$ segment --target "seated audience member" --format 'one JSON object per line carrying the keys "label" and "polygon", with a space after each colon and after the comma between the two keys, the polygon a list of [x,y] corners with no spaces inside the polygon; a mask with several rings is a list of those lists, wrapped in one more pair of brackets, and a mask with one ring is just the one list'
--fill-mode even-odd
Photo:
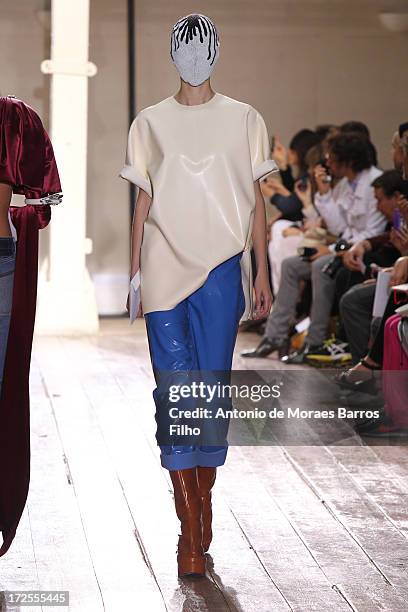
{"label": "seated audience member", "polygon": [[[355,366],[341,374],[338,379],[341,384],[352,389],[361,389],[365,386],[369,386],[373,381],[373,371],[382,369],[384,349],[384,330],[387,320],[395,313],[396,305],[394,296],[394,292],[391,292],[383,315],[381,321],[369,350],[366,349],[364,358],[359,361]],[[390,283],[391,287],[408,282],[408,256],[403,256],[398,259],[393,267]],[[366,304],[359,303],[360,310],[365,309],[365,320],[371,320],[372,304],[372,299]],[[355,306],[345,301],[343,297],[341,312],[344,318],[345,310]],[[345,323],[349,321],[352,316],[357,317],[362,315],[354,310],[353,315],[346,313]],[[408,295],[402,297],[398,304],[401,305],[408,302]],[[347,324],[346,331],[349,337],[351,337],[351,330],[347,331]]]}
{"label": "seated audience member", "polygon": [[307,152],[314,146],[320,142],[320,137],[313,130],[305,129],[297,133],[293,138],[290,143],[288,152],[279,140],[276,140],[272,155],[276,161],[280,169],[282,181],[268,177],[261,183],[261,189],[263,194],[278,210],[280,214],[280,218],[294,222],[303,220],[302,205],[295,192],[293,192],[295,180],[293,176],[294,171],[296,178],[301,180],[308,177],[308,169],[305,160]]}
{"label": "seated audience member", "polygon": [[321,225],[318,213],[313,204],[311,183],[308,179],[301,182],[296,182],[294,188],[295,193],[301,203],[302,209],[303,222],[294,225],[291,221],[280,219],[271,224],[270,235],[270,239],[268,245],[268,256],[270,265],[272,285],[275,296],[279,289],[281,274],[281,268],[283,260],[291,256],[295,255],[304,238],[304,231],[316,225]]}
{"label": "seated audience member", "polygon": [[343,133],[351,133],[349,132],[357,133],[366,138],[369,144],[370,149],[372,154],[372,165],[378,166],[378,158],[376,149],[371,140],[371,137],[369,129],[363,122],[357,121],[348,121],[340,126],[339,131]]}
{"label": "seated audience member", "polygon": [[[330,138],[328,146],[327,169],[322,165],[316,166],[315,175],[318,192],[315,197],[315,205],[331,233],[353,243],[378,235],[385,229],[386,219],[378,209],[372,183],[382,172],[372,165],[372,154],[366,139],[352,133],[343,133]],[[286,345],[290,325],[294,317],[301,281],[311,279],[313,296],[310,325],[307,340],[301,350],[281,358],[286,363],[302,363],[308,356],[325,355],[335,361],[341,361],[350,357],[343,346],[334,346],[324,342],[327,335],[328,325],[335,295],[335,280],[327,271],[326,267],[336,257],[330,247],[322,246],[306,261],[297,256],[287,258],[283,261],[281,283],[272,311],[268,318],[264,335],[258,347],[240,354],[245,357],[264,357]],[[330,175],[340,179],[335,190],[331,188],[328,171]]]}
{"label": "seated audience member", "polygon": [[327,149],[327,143],[325,136],[329,133],[333,133],[333,126],[318,126],[322,140],[307,152],[305,159],[308,175],[294,183],[294,192],[301,204],[302,221],[294,222],[284,219],[275,217],[269,225],[268,257],[273,291],[275,296],[279,289],[282,262],[286,258],[297,254],[298,248],[304,240],[304,232],[322,224],[313,202],[316,187],[314,179],[314,168],[325,156]]}
{"label": "seated audience member", "polygon": [[[374,264],[381,268],[387,268],[393,265],[402,255],[408,255],[408,234],[404,228],[395,228],[389,227],[387,231],[377,237],[366,239],[355,244],[343,256],[344,269],[339,273],[336,279],[338,291],[337,295],[340,300],[340,317],[345,334],[351,350],[353,362],[357,363],[366,354],[370,333],[371,317],[376,289],[375,282],[362,282],[370,277],[370,265]],[[373,184],[378,203],[378,208],[391,223],[394,213],[397,209],[399,194],[403,184],[401,174],[395,170],[386,172],[375,180]],[[351,287],[346,291],[347,286]]]}

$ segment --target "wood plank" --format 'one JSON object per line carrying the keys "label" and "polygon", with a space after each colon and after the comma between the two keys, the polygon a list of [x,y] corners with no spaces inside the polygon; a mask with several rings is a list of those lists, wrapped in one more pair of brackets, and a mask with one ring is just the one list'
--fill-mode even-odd
{"label": "wood plank", "polygon": [[[379,581],[385,582],[381,574],[376,567],[364,553],[361,548],[349,535],[327,509],[322,501],[293,467],[284,454],[282,449],[275,447],[267,447],[247,448],[243,447],[241,451],[275,502],[291,523],[293,528],[308,548],[332,584],[339,584],[345,582],[352,575],[353,579],[359,575],[364,578],[364,584],[375,584]],[[270,466],[267,472],[263,469],[265,465]]]}
{"label": "wood plank", "polygon": [[378,611],[385,612],[406,612],[408,599],[405,590],[400,587],[396,587],[389,585],[384,585],[376,587],[371,587],[365,591],[364,586],[364,582],[357,583],[357,580],[354,583],[350,582],[346,585],[340,586],[340,591],[350,604],[353,610],[360,612],[374,612]]}
{"label": "wood plank", "polygon": [[[64,348],[64,339],[42,338],[36,350],[36,356],[40,365],[48,394],[51,400],[67,458],[96,575],[100,587],[105,609],[115,611],[128,606],[130,601],[137,601],[146,609],[157,611],[165,609],[161,595],[147,565],[134,533],[134,524],[103,437],[92,409]],[[79,338],[72,341],[80,351],[83,340]],[[111,410],[120,411],[120,406],[112,405]]]}
{"label": "wood plank", "polygon": [[349,606],[338,593],[333,590],[332,586],[314,558],[291,524],[268,493],[238,447],[231,447],[229,451],[229,457],[222,469],[222,475],[227,501],[248,541],[253,548],[272,580],[293,610],[350,610]]}
{"label": "wood plank", "polygon": [[31,533],[37,564],[40,587],[45,590],[68,590],[70,594],[70,610],[101,610],[103,605],[99,587],[92,564],[73,485],[52,410],[51,404],[45,393],[38,365],[33,358],[31,369],[31,480],[28,500],[31,528]]}
{"label": "wood plank", "polygon": [[328,449],[330,452],[358,486],[362,488],[369,497],[378,507],[385,516],[405,538],[408,538],[408,483],[401,479],[382,463],[371,449],[366,447],[358,447],[351,449],[347,447],[333,447]]}
{"label": "wood plank", "polygon": [[302,477],[321,499],[328,509],[350,534],[361,547],[366,554],[382,573],[385,579],[391,584],[404,587],[406,580],[402,573],[402,567],[408,563],[408,543],[406,539],[379,509],[362,489],[358,487],[344,470],[340,470],[338,463],[327,449],[319,447],[288,447],[284,450],[292,464]]}

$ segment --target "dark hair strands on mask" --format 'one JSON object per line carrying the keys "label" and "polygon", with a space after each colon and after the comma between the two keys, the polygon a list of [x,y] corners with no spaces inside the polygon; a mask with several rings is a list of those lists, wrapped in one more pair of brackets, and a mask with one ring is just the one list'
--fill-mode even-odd
{"label": "dark hair strands on mask", "polygon": [[216,54],[216,48],[219,44],[219,40],[217,31],[214,26],[208,18],[202,15],[194,14],[182,18],[176,22],[173,28],[171,36],[171,43],[170,54],[173,60],[173,47],[175,51],[184,39],[186,44],[193,40],[193,38],[199,35],[201,44],[204,42],[203,34],[209,37],[208,44],[208,53],[207,60],[211,60],[210,65],[213,64]]}

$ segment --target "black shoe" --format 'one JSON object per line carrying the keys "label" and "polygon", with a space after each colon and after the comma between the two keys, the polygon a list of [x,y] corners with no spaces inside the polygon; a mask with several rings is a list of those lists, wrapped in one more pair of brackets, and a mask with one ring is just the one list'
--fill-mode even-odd
{"label": "black shoe", "polygon": [[284,350],[286,343],[279,342],[264,336],[259,345],[255,349],[245,350],[240,353],[241,356],[247,358],[262,358],[266,357],[270,354],[275,351],[279,351]]}
{"label": "black shoe", "polygon": [[306,363],[306,359],[308,354],[311,350],[314,350],[319,347],[314,346],[310,346],[305,342],[300,349],[282,357],[281,360],[285,365],[299,364]]}
{"label": "black shoe", "polygon": [[259,331],[263,328],[264,331],[267,319],[265,318],[263,319],[255,320],[248,320],[241,323],[239,327],[239,331],[242,332],[251,332],[260,333],[260,335],[263,335],[263,331],[261,332]]}

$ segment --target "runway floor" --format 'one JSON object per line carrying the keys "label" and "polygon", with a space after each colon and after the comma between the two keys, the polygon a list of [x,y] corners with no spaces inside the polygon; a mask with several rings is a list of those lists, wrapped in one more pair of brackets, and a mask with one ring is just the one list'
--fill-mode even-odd
{"label": "runway floor", "polygon": [[[176,548],[178,528],[168,473],[161,468],[155,441],[154,407],[151,392],[154,387],[143,320],[130,327],[126,319],[104,319],[98,336],[77,338],[35,337],[31,376],[32,471],[28,501],[16,537],[9,552],[0,561],[0,590],[69,590],[70,610],[115,612],[204,611],[264,612],[407,611],[408,603],[408,448],[400,445],[365,445],[356,437],[350,446],[231,446],[225,467],[220,468],[214,492],[214,536],[207,578],[178,580],[176,573]],[[235,368],[280,369],[274,358],[247,363],[236,356]],[[260,337],[247,333],[238,335],[238,349],[256,343]],[[26,606],[21,610],[37,612],[43,608]]]}

